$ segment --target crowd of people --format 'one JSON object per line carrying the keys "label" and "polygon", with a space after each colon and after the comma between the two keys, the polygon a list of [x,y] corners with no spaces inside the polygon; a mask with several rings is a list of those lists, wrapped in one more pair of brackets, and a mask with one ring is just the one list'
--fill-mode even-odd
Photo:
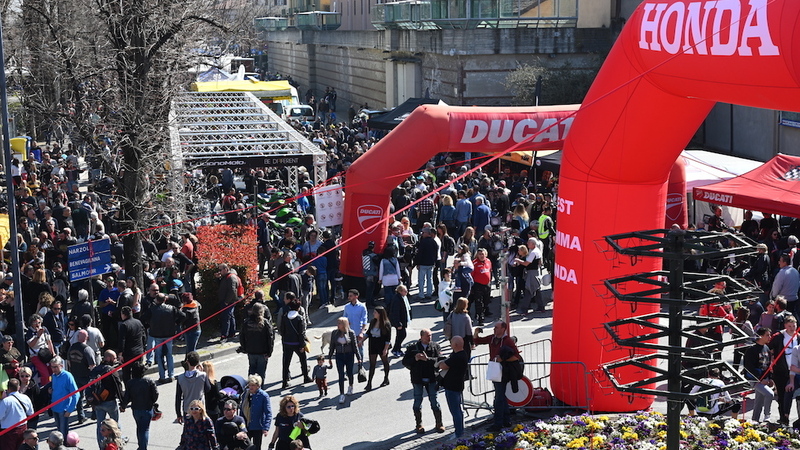
{"label": "crowd of people", "polygon": [[[800,230],[800,221],[795,220],[782,225],[768,213],[760,221],[754,220],[752,212],[745,211],[744,220],[738,228],[738,232],[757,242],[755,254],[711,260],[688,261],[686,269],[693,272],[716,273],[747,281],[761,293],[744,302],[731,302],[725,297],[732,292],[725,281],[717,281],[708,292],[719,297],[720,301],[706,304],[700,307],[698,315],[713,318],[724,318],[734,324],[748,339],[735,345],[732,361],[750,382],[755,398],[752,416],[753,421],[775,421],[788,426],[792,406],[800,393],[800,384],[795,384],[795,374],[800,372],[800,352],[797,331],[798,303],[797,299],[800,282],[797,234]],[[722,359],[722,346],[715,346],[709,351],[697,350],[703,340],[709,339],[723,343],[726,338],[726,329],[721,325],[698,328],[686,343],[691,355],[711,360]],[[715,415],[730,411],[737,416],[742,405],[727,392],[721,392],[702,400],[703,406],[698,406],[696,399],[687,402],[691,415],[698,411]],[[714,213],[707,222],[689,228],[710,231],[737,231],[723,220],[721,207],[714,207]],[[718,371],[712,369],[702,381],[709,385],[724,386],[723,375]],[[771,414],[773,401],[777,402],[777,418]],[[696,362],[683,363],[687,370],[697,366]],[[800,427],[800,420],[791,424],[796,428]],[[693,392],[699,391],[697,385]]]}
{"label": "crowd of people", "polygon": [[[259,229],[259,274],[272,281],[269,291],[256,290],[237,322],[237,306],[243,299],[242,280],[226,263],[219,264],[220,339],[237,339],[248,360],[248,377],[239,400],[222,398],[212,361],[199,361],[200,303],[194,299],[197,238],[190,224],[177,231],[169,226],[142,232],[143,279],[124,275],[125,251],[116,221],[116,197],[101,175],[82,190],[80,172],[100,170],[91,163],[85,167],[72,146],[62,150],[57,144],[35,153],[14,172],[22,303],[25,314],[24,353],[16,349],[12,268],[5,266],[0,289],[0,330],[4,335],[0,358],[9,396],[28,398],[6,418],[0,405],[0,428],[12,427],[27,417],[27,423],[0,437],[0,444],[13,437],[16,448],[24,444],[26,429],[35,430],[38,419],[30,414],[55,400],[52,413],[64,442],[68,441],[70,421],[86,422],[93,413],[100,448],[121,448],[124,444],[116,420],[130,406],[137,425],[138,448],[147,448],[149,423],[157,412],[158,387],[177,380],[176,416],[184,425],[182,448],[259,448],[273,421],[269,397],[263,388],[268,360],[275,350],[275,332],[281,334],[282,389],[291,386],[290,366],[296,354],[303,383],[316,383],[321,397],[328,394],[327,370],[336,368],[340,405],[353,393],[354,377],[367,363],[366,392],[389,385],[390,357],[400,358],[412,377],[415,430],[424,433],[422,403],[427,395],[438,432],[445,432],[437,393],[442,386],[458,438],[464,433],[460,404],[471,353],[477,345],[488,344],[490,358],[511,367],[495,384],[494,430],[510,424],[504,386],[515,377],[519,354],[504,321],[495,321],[491,336],[480,337],[481,329],[497,310],[492,288],[500,285],[500,267],[505,267],[517,318],[546,311],[541,291],[554,267],[557,186],[551,173],[534,180],[525,169],[513,174],[510,167],[468,173],[471,157],[445,153],[435,156],[425,167],[401,183],[391,194],[392,219],[386,243],[370,243],[362,254],[364,286],[344,292],[339,271],[338,227],[323,229],[315,222],[313,196],[295,201],[303,222],[275,239],[265,216],[231,214],[246,193],[259,188],[264,172],[235,173],[225,168],[208,175],[208,199],[223,210],[227,221],[250,223]],[[782,423],[788,420],[800,361],[795,334],[798,305],[798,221],[782,226],[768,214],[758,223],[748,211],[739,231],[759,242],[757,255],[687,264],[687,270],[720,273],[746,279],[766,292],[760,299],[741,306],[736,320],[728,303],[708,304],[698,314],[732,319],[753,337],[753,345],[739,345],[734,354],[754,384],[758,406],[769,420],[771,400],[777,399]],[[295,125],[328,154],[330,177],[340,177],[345,169],[378,140],[358,117],[349,124],[304,123]],[[112,273],[71,283],[66,248],[82,241],[108,236],[114,263]],[[307,345],[311,310],[346,300],[343,312],[330,336],[329,352],[309,368]],[[319,425],[301,415],[298,400],[290,395],[281,399],[271,444],[288,449],[295,434],[308,449],[308,435]],[[438,309],[452,352],[447,358],[426,328],[415,341],[406,342],[413,306]],[[180,329],[187,348],[183,374],[175,376],[172,344]],[[690,229],[729,230],[718,209],[708,221]],[[101,387],[73,394],[74,390],[110,372],[114,373],[95,384]],[[716,327],[697,330],[721,342],[725,331]],[[238,174],[246,181],[245,192],[239,192],[233,182]],[[152,364],[158,367],[157,381],[143,375]],[[335,109],[335,92],[331,89],[323,96]],[[724,297],[725,284],[711,287]],[[375,380],[379,359],[384,373]],[[407,212],[393,214],[418,200]],[[313,187],[304,178],[304,192]]]}

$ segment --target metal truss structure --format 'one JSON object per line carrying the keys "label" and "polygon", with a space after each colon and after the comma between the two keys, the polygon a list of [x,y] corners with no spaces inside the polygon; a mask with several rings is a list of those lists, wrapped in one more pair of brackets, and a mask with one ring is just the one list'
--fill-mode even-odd
{"label": "metal truss structure", "polygon": [[[304,161],[311,159],[313,166],[310,175],[315,185],[325,181],[327,156],[319,147],[308,140],[249,92],[185,92],[177,95],[173,101],[170,117],[170,131],[173,166],[182,170],[192,169],[218,161],[229,160],[233,157],[257,157],[288,158],[303,157]],[[289,175],[289,187],[298,192],[298,180],[299,170],[297,165],[286,165]]]}
{"label": "metal truss structure", "polygon": [[[685,399],[748,387],[750,383],[728,363],[699,355],[709,355],[722,347],[747,341],[747,335],[726,319],[692,315],[684,316],[684,308],[716,303],[727,304],[755,297],[757,291],[748,287],[744,282],[725,275],[684,273],[684,261],[706,259],[713,260],[755,253],[754,243],[748,239],[732,233],[698,232],[659,229],[607,236],[605,240],[617,254],[659,258],[668,262],[667,270],[636,274],[604,281],[604,285],[613,296],[622,301],[656,303],[668,306],[668,311],[614,321],[605,324],[605,329],[617,345],[631,348],[631,358],[603,365],[605,374],[617,390],[642,395],[664,396],[668,399],[667,430],[667,449],[679,450],[680,413]],[[699,329],[719,326],[730,327],[732,338],[723,343],[693,332]],[[718,387],[703,379],[712,368],[726,375],[725,387]],[[724,280],[727,288],[724,293],[708,292],[708,287]],[[684,348],[683,340],[691,336],[698,340],[698,345],[691,348]],[[645,349],[652,353],[634,356],[634,349]],[[695,323],[684,329],[685,319]],[[667,389],[652,386],[665,382]],[[657,364],[666,360],[666,369]],[[697,388],[695,393],[690,393],[692,388]]]}

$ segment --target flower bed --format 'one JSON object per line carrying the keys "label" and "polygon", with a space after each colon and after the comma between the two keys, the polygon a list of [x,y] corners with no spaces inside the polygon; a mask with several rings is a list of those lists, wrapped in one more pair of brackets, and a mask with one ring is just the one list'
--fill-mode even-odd
{"label": "flower bed", "polygon": [[221,263],[226,263],[232,268],[236,270],[245,288],[245,296],[250,296],[258,283],[258,274],[257,237],[255,227],[240,225],[215,225],[198,227],[197,234],[200,244],[197,249],[198,261],[198,269],[201,286],[196,295],[198,299],[205,307],[201,313],[204,317],[217,311],[217,293],[219,282],[217,275],[217,266]]}
{"label": "flower bed", "polygon": [[[591,415],[556,417],[547,421],[538,421],[525,425],[519,424],[505,432],[494,434],[476,434],[442,446],[441,450],[512,450],[519,449],[552,450],[572,449],[615,450],[639,449],[648,450],[666,450],[666,439],[667,431],[666,416],[657,412],[642,412],[635,414],[622,414],[617,416]],[[771,432],[766,426],[724,417],[712,420],[698,416],[692,417],[682,417],[681,449],[778,450],[800,449],[800,434],[794,429],[778,429]]]}

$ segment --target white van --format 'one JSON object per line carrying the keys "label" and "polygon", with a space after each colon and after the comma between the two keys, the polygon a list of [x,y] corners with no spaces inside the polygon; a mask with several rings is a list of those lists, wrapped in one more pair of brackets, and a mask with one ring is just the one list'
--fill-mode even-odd
{"label": "white van", "polygon": [[286,114],[285,116],[286,120],[291,120],[293,119],[302,122],[307,121],[312,123],[315,119],[315,115],[314,111],[312,107],[308,105],[292,105],[286,107]]}

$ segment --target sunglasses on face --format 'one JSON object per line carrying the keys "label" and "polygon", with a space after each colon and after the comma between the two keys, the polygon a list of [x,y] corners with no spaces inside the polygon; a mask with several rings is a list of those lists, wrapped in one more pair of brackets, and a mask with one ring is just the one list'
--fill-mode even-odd
{"label": "sunglasses on face", "polygon": [[295,408],[295,405],[293,404],[288,404],[287,403],[286,408]]}
{"label": "sunglasses on face", "polygon": [[201,408],[199,407],[190,407],[189,410],[192,411],[201,411]]}
{"label": "sunglasses on face", "polygon": [[233,408],[224,408],[225,411],[235,411],[235,409]]}

